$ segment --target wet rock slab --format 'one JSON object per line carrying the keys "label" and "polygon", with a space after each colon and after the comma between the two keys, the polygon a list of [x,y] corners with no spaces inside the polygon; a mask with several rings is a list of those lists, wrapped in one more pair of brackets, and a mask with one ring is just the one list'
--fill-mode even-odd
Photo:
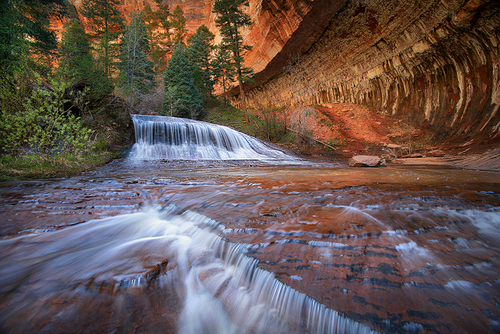
{"label": "wet rock slab", "polygon": [[[500,315],[498,306],[500,270],[498,242],[500,238],[497,227],[500,203],[500,187],[496,175],[450,169],[390,167],[371,170],[330,167],[205,167],[197,165],[163,164],[146,167],[120,166],[121,171],[108,168],[84,177],[61,181],[1,184],[2,235],[7,241],[18,235],[26,236],[33,232],[42,235],[93,219],[140,211],[151,205],[166,206],[170,204],[202,214],[223,224],[220,236],[232,244],[249,245],[248,255],[259,261],[259,267],[273,273],[278,280],[328,307],[381,332],[406,333],[411,330],[433,333],[468,332],[497,332]],[[175,332],[182,304],[177,293],[160,285],[158,278],[166,273],[154,261],[140,275],[149,281],[147,285],[116,290],[116,282],[104,279],[59,281],[48,275],[44,279],[20,281],[20,287],[4,288],[0,304],[1,332],[15,332],[17,328],[27,332],[126,331],[155,332],[162,328],[167,332]],[[14,268],[3,247],[0,268]],[[216,276],[218,271],[205,270],[199,275],[202,282]],[[8,316],[13,305],[19,306],[22,300],[24,310],[15,317]],[[227,285],[221,285],[218,294],[227,290]],[[200,256],[195,263],[203,263],[204,257]]]}

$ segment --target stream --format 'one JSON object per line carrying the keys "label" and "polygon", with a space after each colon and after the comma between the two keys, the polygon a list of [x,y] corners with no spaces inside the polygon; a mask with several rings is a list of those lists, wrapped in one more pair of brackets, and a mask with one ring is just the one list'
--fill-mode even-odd
{"label": "stream", "polygon": [[461,170],[447,167],[391,166],[384,168],[351,168],[341,162],[300,159],[247,136],[205,123],[167,118],[135,117],[136,143],[128,157],[73,178],[0,183],[0,333],[127,332],[152,333],[490,333],[500,332],[500,179],[497,173]]}

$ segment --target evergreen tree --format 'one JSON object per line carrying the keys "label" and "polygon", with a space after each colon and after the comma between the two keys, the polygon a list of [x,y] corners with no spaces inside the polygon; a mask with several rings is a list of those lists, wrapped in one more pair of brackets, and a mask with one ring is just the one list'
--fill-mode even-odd
{"label": "evergreen tree", "polygon": [[57,42],[54,33],[49,29],[50,23],[50,17],[62,17],[65,13],[65,0],[2,0],[0,3],[0,70],[4,79],[8,76],[12,76],[15,71],[28,66],[33,69],[42,71],[47,74],[50,63],[49,58],[53,55],[57,48]]}
{"label": "evergreen tree", "polygon": [[245,95],[243,85],[243,81],[249,81],[249,76],[252,72],[252,70],[243,66],[244,60],[242,53],[246,50],[251,50],[251,46],[245,45],[243,43],[243,38],[238,29],[252,24],[251,20],[249,16],[240,9],[241,5],[248,6],[248,0],[215,0],[213,7],[213,12],[218,16],[215,20],[216,26],[220,28],[220,32],[222,37],[223,46],[232,53],[232,60],[236,72],[240,90],[240,96],[242,103],[242,108],[245,114],[246,122],[248,122],[248,118],[246,110],[246,106]]}
{"label": "evergreen tree", "polygon": [[91,100],[98,100],[109,94],[113,91],[113,87],[102,68],[99,68],[91,54],[92,49],[88,38],[76,17],[66,24],[66,30],[62,32],[62,37],[59,50],[59,65],[57,73],[62,76],[69,85],[73,85],[81,81],[86,81],[86,85],[89,89],[89,94],[88,98]]}
{"label": "evergreen tree", "polygon": [[170,18],[170,25],[173,31],[172,38],[172,45],[175,47],[184,41],[187,32],[186,25],[186,20],[182,9],[178,4],[172,14]]}
{"label": "evergreen tree", "polygon": [[234,64],[230,61],[231,57],[231,53],[227,47],[223,44],[220,44],[215,47],[214,54],[211,60],[211,65],[213,82],[222,85],[223,90],[223,94],[224,100],[226,95],[226,88],[233,83],[236,75]]}
{"label": "evergreen tree", "polygon": [[119,70],[120,68],[119,82],[119,86],[123,88],[130,98],[129,103],[132,104],[134,99],[149,92],[155,85],[154,79],[153,64],[147,57],[150,51],[147,29],[140,14],[135,11],[131,13],[130,22],[125,29],[122,38],[120,46],[121,48]]}
{"label": "evergreen tree", "polygon": [[188,56],[193,68],[193,73],[196,85],[205,96],[211,96],[213,88],[211,58],[211,54],[214,49],[212,43],[215,37],[204,24],[197,29],[197,32],[188,39]]}
{"label": "evergreen tree", "polygon": [[116,46],[113,42],[119,37],[123,29],[123,17],[116,7],[120,4],[120,0],[84,0],[82,5],[81,14],[88,19],[89,25],[93,31],[91,37],[96,40],[98,46],[97,49],[100,60],[108,77],[111,78],[118,54],[118,50]]}
{"label": "evergreen tree", "polygon": [[171,51],[172,46],[170,16],[169,8],[168,4],[162,4],[162,0],[155,0],[158,10],[153,11],[149,5],[145,6],[142,11],[145,24],[149,34],[151,51],[150,56],[154,63],[154,68],[155,72],[163,72],[165,68],[167,54]]}
{"label": "evergreen tree", "polygon": [[65,31],[63,31],[59,51],[59,71],[70,81],[77,81],[84,78],[87,78],[89,72],[93,67],[94,60],[91,54],[92,48],[85,32],[77,20],[70,20],[65,26]]}
{"label": "evergreen tree", "polygon": [[23,28],[16,24],[18,21],[22,19],[22,15],[18,12],[11,2],[5,1],[0,2],[0,69],[4,76],[8,76],[12,75],[19,64],[19,61],[22,55],[27,53],[28,41],[23,36]]}
{"label": "evergreen tree", "polygon": [[164,115],[176,116],[195,119],[199,119],[205,116],[203,105],[203,99],[202,95],[194,83],[192,68],[187,56],[187,51],[185,46],[179,44],[176,48],[165,71],[165,95],[163,111]]}
{"label": "evergreen tree", "polygon": [[[34,80],[40,76],[46,77],[50,69],[50,58],[56,50],[57,42],[54,34],[49,28],[50,22],[49,17],[63,16],[65,12],[65,0],[0,0],[0,106],[0,126],[10,123],[8,117],[15,114],[21,118],[25,117],[26,111],[23,104],[32,91]],[[0,131],[0,141],[6,136],[10,138],[9,131]]]}

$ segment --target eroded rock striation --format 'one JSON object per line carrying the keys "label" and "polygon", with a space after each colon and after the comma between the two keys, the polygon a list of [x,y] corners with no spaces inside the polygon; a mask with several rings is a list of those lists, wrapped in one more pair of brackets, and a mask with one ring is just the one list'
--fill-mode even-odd
{"label": "eroded rock striation", "polygon": [[[474,138],[485,141],[498,139],[500,124],[499,50],[500,8],[497,1],[477,0],[463,1],[457,0],[437,1],[412,0],[404,1],[357,0],[346,1],[317,0],[310,11],[285,47],[256,78],[256,84],[248,89],[248,103],[253,106],[268,105],[279,106],[306,103],[352,103],[364,105],[390,115],[405,117],[430,130],[435,139],[455,137],[462,141]],[[328,12],[325,18],[316,14]]]}

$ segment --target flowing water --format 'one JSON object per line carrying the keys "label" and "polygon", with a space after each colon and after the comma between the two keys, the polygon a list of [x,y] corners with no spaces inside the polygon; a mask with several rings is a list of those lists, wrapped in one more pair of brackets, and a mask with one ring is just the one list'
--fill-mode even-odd
{"label": "flowing water", "polygon": [[500,179],[497,173],[458,170],[449,168],[396,166],[372,169],[355,169],[339,163],[302,160],[226,128],[179,119],[134,117],[138,139],[129,156],[76,178],[0,183],[1,202],[0,247],[0,333],[118,332],[217,333],[492,333],[500,331],[500,245]]}
{"label": "flowing water", "polygon": [[251,159],[258,160],[290,159],[291,157],[284,153],[271,147],[257,139],[223,126],[197,121],[173,117],[156,116],[132,115],[136,136],[136,141],[128,158],[135,160],[247,160]]}

